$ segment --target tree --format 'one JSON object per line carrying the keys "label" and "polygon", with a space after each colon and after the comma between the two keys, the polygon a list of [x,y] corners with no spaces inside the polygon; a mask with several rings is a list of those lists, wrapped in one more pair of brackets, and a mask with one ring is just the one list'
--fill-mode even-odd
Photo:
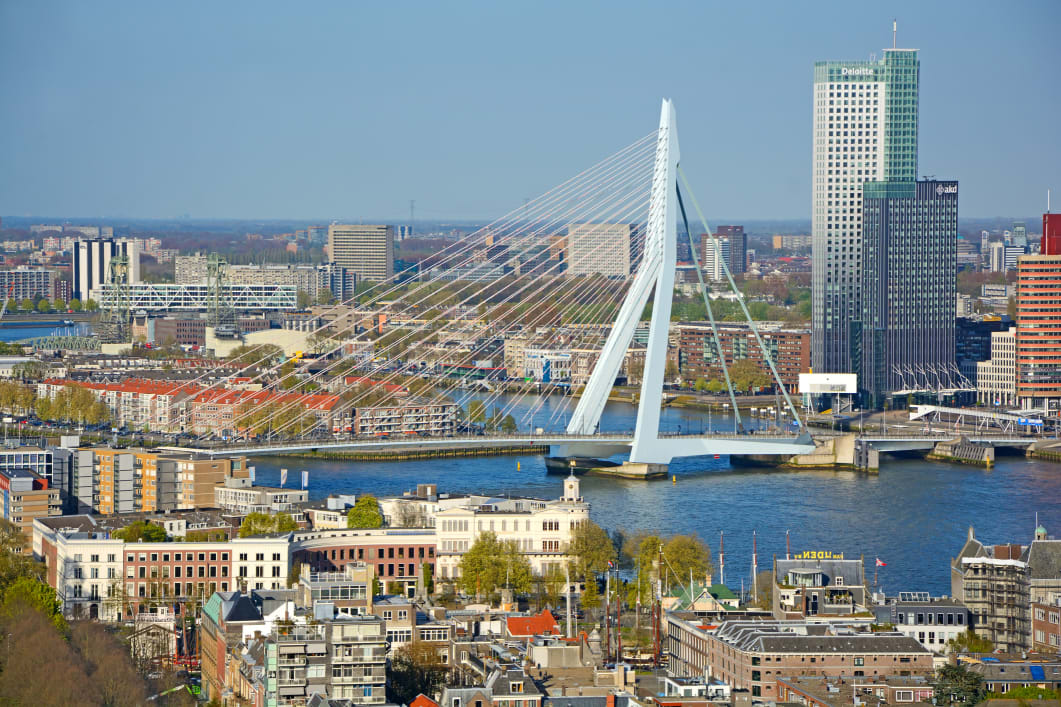
{"label": "tree", "polygon": [[529,563],[514,540],[499,541],[495,533],[488,531],[481,534],[474,544],[463,556],[460,563],[460,586],[466,593],[478,596],[491,593],[500,588],[507,586],[517,592],[526,593],[531,587],[531,571]]}
{"label": "tree", "polygon": [[585,588],[580,598],[580,603],[582,607],[592,610],[600,607],[601,603],[601,599],[596,577],[591,577],[585,581]]}
{"label": "tree", "polygon": [[60,312],[66,311],[68,307],[66,302],[60,298],[56,298],[53,303],[54,309]]}
{"label": "tree", "polygon": [[297,522],[287,513],[268,514],[259,512],[252,512],[245,517],[239,531],[239,537],[243,538],[247,537],[277,533],[290,532],[298,528]]}
{"label": "tree", "polygon": [[499,426],[501,432],[511,434],[518,431],[518,427],[515,418],[510,413],[504,417]]}
{"label": "tree", "polygon": [[721,381],[717,379],[711,379],[707,384],[706,388],[708,392],[715,394],[723,392],[725,389],[725,384]]}
{"label": "tree", "polygon": [[99,310],[99,306],[98,302],[90,298],[85,301],[83,305],[84,310],[90,312],[94,312]]}
{"label": "tree", "polygon": [[304,310],[310,307],[313,301],[312,296],[307,292],[303,290],[298,290],[296,297],[297,299],[297,308],[300,310]]}
{"label": "tree", "polygon": [[168,538],[167,534],[162,527],[142,520],[138,520],[131,524],[116,531],[112,534],[114,538],[120,539],[127,543],[134,543],[139,541],[150,542],[165,542]]}
{"label": "tree", "polygon": [[773,571],[762,571],[757,575],[756,586],[756,594],[752,599],[752,603],[762,610],[772,610],[773,592]]}
{"label": "tree", "polygon": [[397,704],[410,704],[418,695],[423,694],[428,696],[437,695],[445,684],[448,674],[447,667],[441,660],[435,645],[420,641],[414,641],[397,649],[388,672],[388,683],[387,696],[390,702]]}
{"label": "tree", "polygon": [[72,298],[68,304],[68,308],[74,312],[78,312],[82,311],[82,303],[80,299],[76,298]]}
{"label": "tree", "polygon": [[736,390],[749,391],[755,388],[768,386],[771,382],[770,376],[766,374],[754,360],[745,358],[737,360],[729,368],[730,378]]}
{"label": "tree", "polygon": [[335,300],[334,295],[330,289],[324,288],[319,291],[316,300],[316,304],[323,306],[331,305]]}
{"label": "tree", "polygon": [[39,312],[43,314],[50,312],[52,308],[51,303],[47,299],[42,297],[37,303],[36,307]]}
{"label": "tree", "polygon": [[473,423],[483,423],[486,419],[486,405],[480,400],[473,400],[469,402],[467,409],[467,419]]}
{"label": "tree", "polygon": [[947,650],[953,653],[990,653],[994,651],[994,644],[988,639],[981,637],[971,630],[967,630],[951,639],[947,642]]}
{"label": "tree", "polygon": [[609,561],[613,561],[616,557],[615,547],[611,539],[601,527],[592,521],[587,520],[579,525],[573,532],[566,553],[571,556],[573,560],[575,576],[588,581],[607,569]]}
{"label": "tree", "polygon": [[708,388],[708,384],[703,377],[696,379],[693,387],[696,392],[701,393],[705,392]]}
{"label": "tree", "polygon": [[32,361],[26,361],[15,365],[12,369],[12,377],[21,380],[39,380],[43,378],[49,368],[43,362],[34,360]]}
{"label": "tree", "polygon": [[937,704],[946,705],[966,704],[971,705],[977,704],[983,699],[984,693],[982,676],[970,670],[963,664],[948,665],[940,666],[936,674],[936,679],[934,684]]}
{"label": "tree", "polygon": [[383,518],[379,508],[378,500],[374,496],[366,494],[358,498],[354,506],[347,513],[347,528],[380,528],[383,524]]}
{"label": "tree", "polygon": [[33,300],[28,298],[24,298],[20,303],[19,307],[21,311],[26,312],[32,312],[35,310],[35,306]]}
{"label": "tree", "polygon": [[62,613],[62,605],[58,598],[55,590],[39,579],[28,577],[20,577],[4,589],[3,603],[0,607],[0,615],[10,615],[18,610],[18,606],[21,602],[39,612],[48,619],[59,632],[66,632],[67,625]]}
{"label": "tree", "polygon": [[712,564],[710,558],[710,551],[706,544],[698,537],[694,535],[673,535],[664,545],[663,552],[667,568],[677,576],[677,581],[684,585],[691,577],[695,580],[703,581],[708,573],[712,572]]}

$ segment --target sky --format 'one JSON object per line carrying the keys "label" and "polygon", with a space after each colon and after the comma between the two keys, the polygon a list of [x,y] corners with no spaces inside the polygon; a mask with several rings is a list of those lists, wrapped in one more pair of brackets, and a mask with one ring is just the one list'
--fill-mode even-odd
{"label": "sky", "polygon": [[959,0],[926,2],[503,2],[203,2],[0,1],[0,214],[9,216],[351,220],[407,220],[413,198],[418,219],[481,219],[502,215],[655,129],[662,96],[676,101],[683,166],[710,220],[810,218],[811,197],[811,112],[813,64],[816,60],[863,60],[891,45],[892,19],[898,19],[898,46],[921,50],[920,174],[960,180],[961,217],[1033,216],[1045,210],[1048,187],[1061,205],[1061,2]]}

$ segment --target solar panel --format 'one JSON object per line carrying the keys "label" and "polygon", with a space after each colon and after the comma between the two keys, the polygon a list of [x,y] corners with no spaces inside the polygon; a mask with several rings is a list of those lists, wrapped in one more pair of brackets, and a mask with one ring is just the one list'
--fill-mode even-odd
{"label": "solar panel", "polygon": [[1031,675],[1034,680],[1045,680],[1045,676],[1044,669],[1042,665],[1029,665]]}

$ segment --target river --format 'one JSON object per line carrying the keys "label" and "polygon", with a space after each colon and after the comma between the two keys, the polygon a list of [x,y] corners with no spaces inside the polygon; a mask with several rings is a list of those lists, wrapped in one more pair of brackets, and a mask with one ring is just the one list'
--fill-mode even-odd
{"label": "river", "polygon": [[[963,544],[970,524],[984,543],[1027,542],[1033,537],[1036,513],[1051,534],[1061,535],[1061,465],[1001,455],[993,469],[884,457],[879,474],[731,468],[726,457],[676,460],[671,466],[673,480],[639,481],[585,476],[580,480],[594,520],[605,528],[630,532],[696,533],[710,544],[716,565],[719,531],[726,531],[726,583],[737,590],[751,579],[752,533],[757,532],[760,570],[770,569],[772,555],[784,556],[786,530],[790,531],[792,551],[819,550],[865,557],[870,582],[876,557],[888,564],[879,570],[879,585],[889,593],[926,590],[936,596],[950,593],[949,562]],[[309,470],[310,499],[321,499],[332,493],[398,495],[422,483],[437,483],[440,493],[481,493],[552,498],[561,495],[561,477],[546,474],[542,456],[504,456],[393,462],[346,462],[269,458],[253,459],[258,484],[279,485],[279,467],[289,468],[289,485],[300,484],[300,470]],[[661,430],[732,429],[733,420],[692,410],[664,409]],[[533,416],[527,407],[511,399],[522,425],[557,427],[563,420],[560,398],[549,399]],[[609,402],[601,423],[602,431],[632,429],[636,409],[630,405]]]}

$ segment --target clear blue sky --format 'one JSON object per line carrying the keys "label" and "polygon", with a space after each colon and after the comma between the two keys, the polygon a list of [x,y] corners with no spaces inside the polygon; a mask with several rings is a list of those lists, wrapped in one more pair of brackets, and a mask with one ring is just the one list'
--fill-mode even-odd
{"label": "clear blue sky", "polygon": [[399,219],[415,197],[418,218],[492,218],[518,205],[654,129],[662,95],[676,99],[684,165],[711,219],[810,218],[812,68],[815,59],[859,60],[890,45],[892,16],[899,20],[899,46],[921,49],[920,173],[961,180],[961,216],[1029,216],[1045,210],[1045,189],[1052,187],[1061,210],[1061,2],[640,2],[143,2],[0,0],[0,214],[22,216],[250,218]]}

